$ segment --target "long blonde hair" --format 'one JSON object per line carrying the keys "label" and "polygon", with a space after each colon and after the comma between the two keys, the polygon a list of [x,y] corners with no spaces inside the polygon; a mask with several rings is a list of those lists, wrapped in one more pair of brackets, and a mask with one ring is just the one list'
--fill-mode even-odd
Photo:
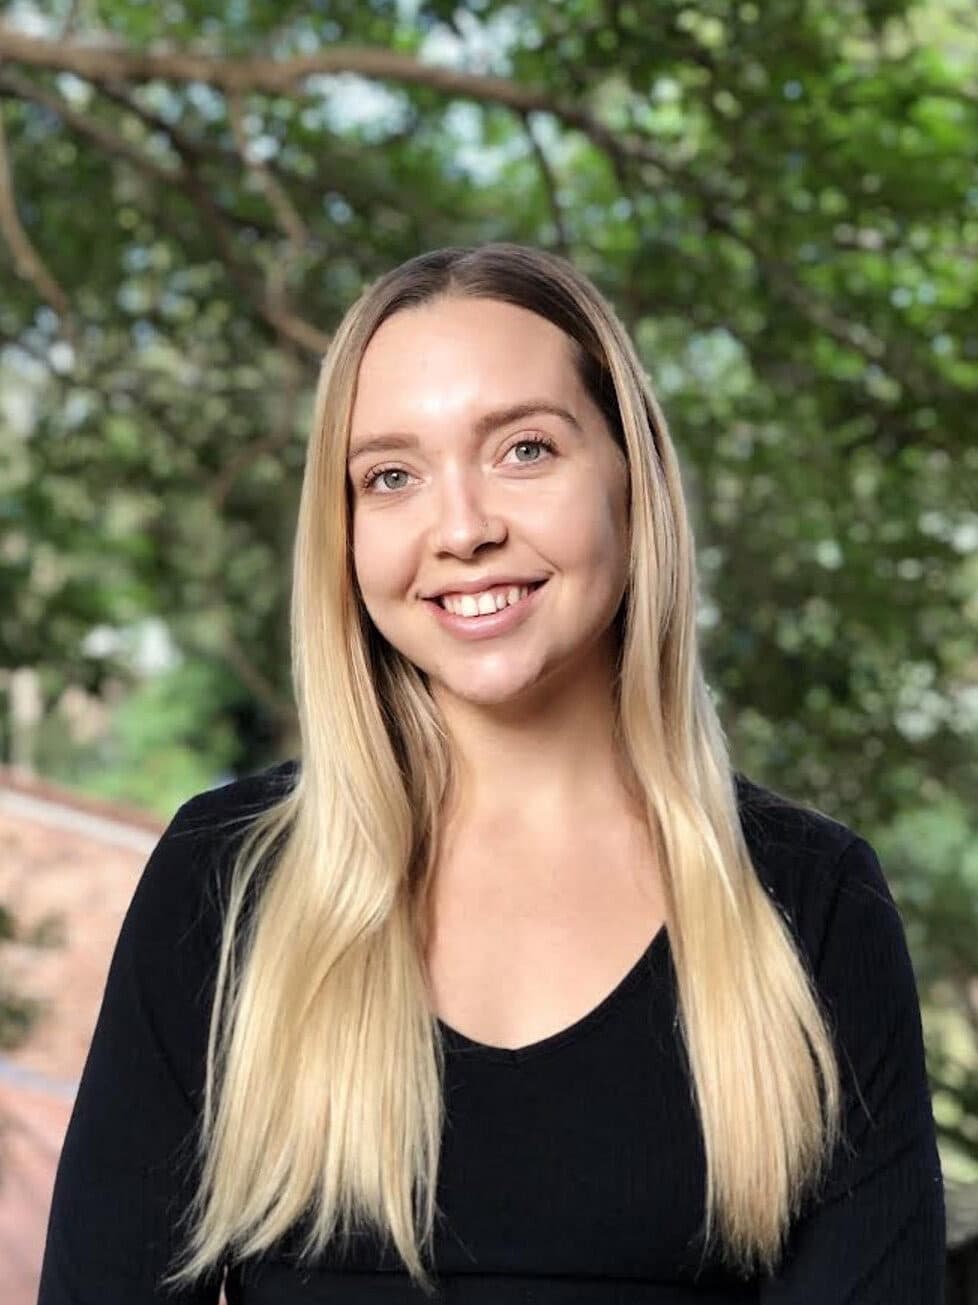
{"label": "long blonde hair", "polygon": [[421,673],[372,627],[353,578],[346,456],[359,363],[374,332],[393,313],[447,294],[503,300],[543,316],[567,333],[581,377],[628,462],[631,498],[630,580],[617,617],[616,726],[645,813],[662,878],[681,1027],[706,1154],[705,1245],[717,1237],[725,1260],[743,1272],[775,1270],[790,1221],[825,1170],[839,1134],[839,1082],[834,1050],[817,995],[784,921],[759,881],[743,837],[727,744],[702,672],[696,630],[697,583],[694,548],[674,445],[638,356],[612,306],[570,262],[543,251],[501,242],[473,248],[446,248],[413,258],[371,284],[346,313],[322,362],[297,522],[292,593],[292,666],[302,745],[296,783],[254,818],[233,858],[215,991],[198,1150],[199,1172],[177,1284],[214,1270],[228,1257],[260,1254],[303,1217],[309,1220],[301,1254],[316,1257],[335,1236],[344,1246],[361,1220],[390,1237],[415,1283],[434,1290],[423,1260],[432,1254],[443,1105],[444,1055],[424,971],[428,897],[453,765],[446,729]]}

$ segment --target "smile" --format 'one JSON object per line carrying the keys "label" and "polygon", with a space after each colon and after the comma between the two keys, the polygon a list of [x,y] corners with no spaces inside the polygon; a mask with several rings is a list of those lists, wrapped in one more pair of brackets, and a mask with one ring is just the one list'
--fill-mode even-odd
{"label": "smile", "polygon": [[464,615],[447,610],[437,598],[424,600],[443,628],[456,636],[469,639],[487,638],[507,633],[522,624],[532,613],[538,603],[537,595],[545,588],[547,581],[542,581],[524,590],[516,602],[512,602],[495,611],[473,615]]}

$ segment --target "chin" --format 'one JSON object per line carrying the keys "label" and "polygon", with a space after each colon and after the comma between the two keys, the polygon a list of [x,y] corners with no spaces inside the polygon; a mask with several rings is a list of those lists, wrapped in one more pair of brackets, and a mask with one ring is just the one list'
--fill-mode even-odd
{"label": "chin", "polygon": [[429,683],[436,694],[441,693],[479,707],[499,707],[518,702],[532,692],[539,682],[539,672],[516,674],[511,666],[498,675],[487,674],[453,675],[443,678],[434,673],[429,673]]}
{"label": "chin", "polygon": [[445,690],[450,693],[456,698],[478,707],[500,707],[520,699],[528,686],[522,686],[509,692],[502,688],[496,688],[489,686],[474,689],[470,687],[458,689],[449,687]]}

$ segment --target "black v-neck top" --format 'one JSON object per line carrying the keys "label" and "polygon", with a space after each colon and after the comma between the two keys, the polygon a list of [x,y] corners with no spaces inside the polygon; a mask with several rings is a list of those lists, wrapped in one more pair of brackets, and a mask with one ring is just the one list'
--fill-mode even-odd
{"label": "black v-neck top", "polygon": [[[669,933],[663,926],[619,983],[594,1008],[562,1031],[516,1050],[484,1045],[438,1021],[446,1056],[446,1121],[438,1179],[434,1261],[439,1305],[731,1305],[938,1305],[943,1296],[945,1237],[944,1196],[926,1073],[917,990],[901,920],[873,847],[836,820],[790,802],[737,774],[740,820],[760,878],[790,928],[825,1006],[840,1054],[847,1144],[839,1148],[826,1185],[793,1222],[785,1263],[774,1278],[741,1279],[702,1252],[706,1160],[679,1025]],[[43,1264],[38,1305],[216,1305],[223,1273],[178,1294],[158,1286],[178,1247],[178,1220],[190,1194],[189,1152],[202,1101],[206,1040],[221,923],[219,880],[229,869],[229,822],[263,806],[295,779],[295,761],[196,796],[180,808],[146,865],[122,927],[58,1168]],[[264,1256],[230,1264],[224,1286],[228,1305],[376,1305],[423,1300],[392,1246],[363,1231],[345,1253],[331,1248],[314,1267],[297,1265],[298,1229]]]}

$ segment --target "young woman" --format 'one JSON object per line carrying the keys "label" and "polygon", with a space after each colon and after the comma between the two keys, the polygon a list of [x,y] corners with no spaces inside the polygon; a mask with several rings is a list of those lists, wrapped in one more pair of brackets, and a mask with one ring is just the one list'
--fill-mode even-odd
{"label": "young woman", "polygon": [[635,351],[609,303],[567,261],[504,243],[423,254],[373,283],[344,317],[323,363],[295,540],[292,624],[301,757],[188,801],[150,858],[123,926],[58,1171],[39,1305],[205,1304],[224,1291],[230,1305],[387,1302],[760,1302],[764,1305],[932,1305],[943,1285],[944,1205],[915,982],[900,918],[872,846],[844,825],[733,772],[697,652],[695,551],[673,443]]}

